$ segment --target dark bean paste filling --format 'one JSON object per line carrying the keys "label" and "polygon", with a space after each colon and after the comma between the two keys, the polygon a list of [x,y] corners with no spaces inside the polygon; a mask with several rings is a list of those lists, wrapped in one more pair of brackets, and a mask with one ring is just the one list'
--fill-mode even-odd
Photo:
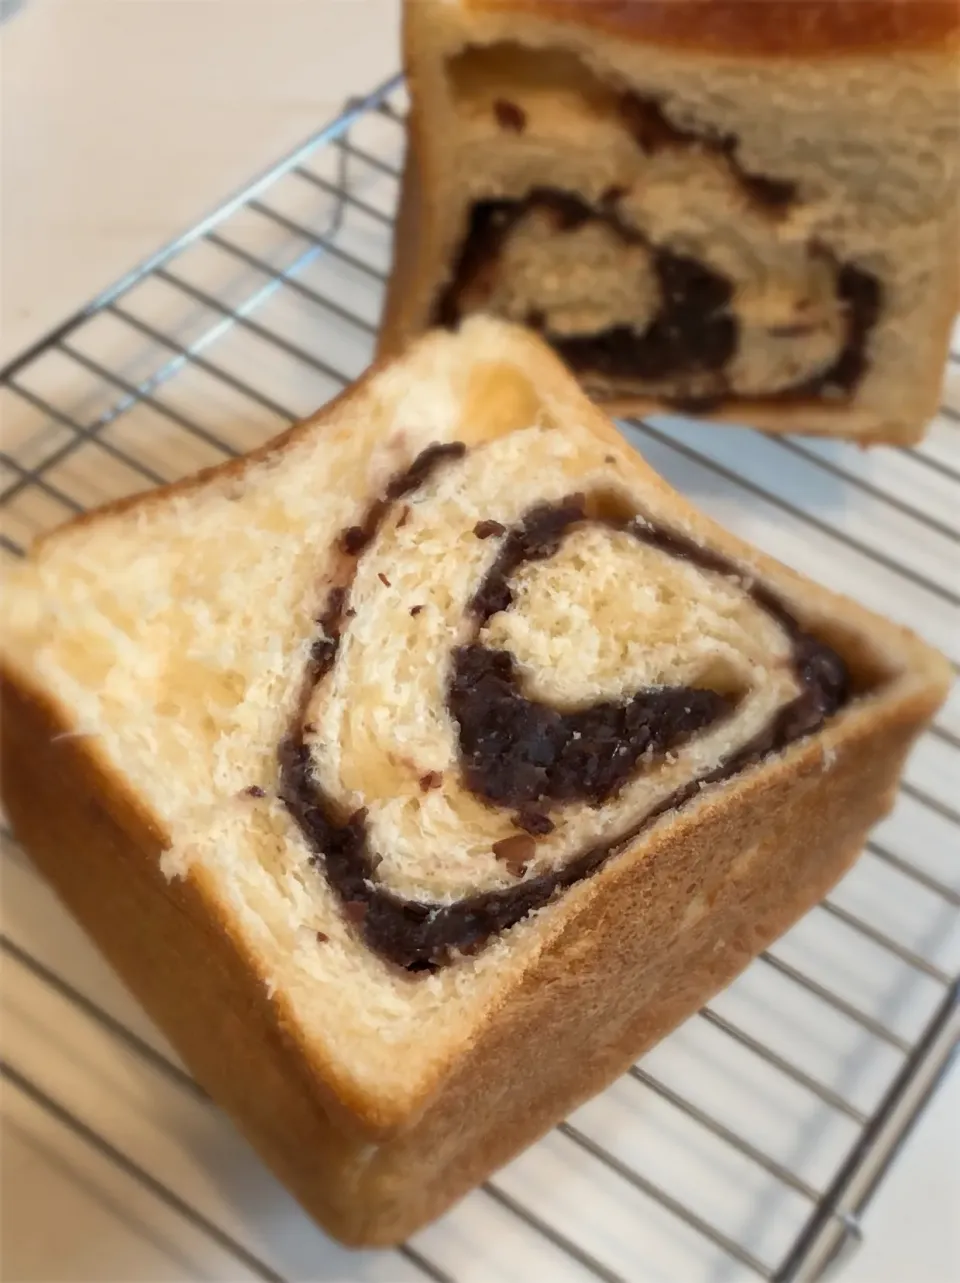
{"label": "dark bean paste filling", "polygon": [[[731,395],[724,372],[740,344],[740,323],[732,308],[734,289],[730,279],[694,258],[653,245],[616,213],[622,192],[613,188],[596,208],[577,195],[551,188],[535,188],[523,199],[482,200],[474,204],[450,281],[439,295],[432,323],[453,329],[463,317],[462,299],[491,285],[503,247],[514,226],[532,210],[548,211],[560,234],[590,222],[605,224],[628,244],[647,244],[659,289],[660,307],[644,331],[618,324],[597,332],[574,335],[551,334],[542,313],[534,311],[525,318],[528,325],[542,334],[575,373],[617,380],[658,382],[690,377],[710,389],[695,396],[666,397],[679,408],[702,410],[721,404]],[[866,342],[881,310],[882,290],[875,276],[849,263],[837,264],[836,289],[846,317],[845,343],[832,365],[815,376],[757,399],[776,401],[804,400],[826,395],[850,395],[866,373]],[[814,246],[814,252],[831,257],[826,249]]]}
{"label": "dark bean paste filling", "polygon": [[[612,797],[635,772],[640,759],[665,753],[733,711],[736,702],[710,690],[678,687],[643,690],[624,702],[602,701],[582,710],[563,712],[541,702],[525,698],[512,654],[475,643],[455,649],[448,705],[458,725],[463,774],[469,790],[495,804],[527,812],[540,810],[544,804],[586,799],[598,805]],[[477,632],[492,615],[512,604],[509,577],[525,562],[547,559],[555,553],[565,532],[587,517],[584,500],[576,496],[564,504],[537,506],[505,539],[499,557],[470,604]]]}
{"label": "dark bean paste filling", "polygon": [[[744,590],[789,634],[800,694],[777,713],[765,730],[708,773],[687,783],[617,836],[573,855],[561,868],[521,881],[511,888],[481,892],[444,906],[404,899],[377,882],[378,857],[369,847],[365,810],[347,814],[319,788],[312,775],[304,721],[313,686],[334,666],[341,630],[348,614],[346,586],[333,588],[319,622],[323,631],[305,675],[300,711],[288,737],[279,745],[280,796],[368,947],[412,972],[433,970],[477,949],[573,884],[590,875],[664,813],[682,806],[704,785],[722,781],[816,729],[845,703],[850,689],[845,664],[831,648],[804,632],[778,599],[760,584]],[[451,712],[459,725],[463,775],[468,788],[494,805],[514,808],[517,827],[531,833],[550,832],[549,807],[573,798],[602,802],[624,784],[645,754],[663,752],[733,711],[731,698],[691,688],[643,691],[621,703],[605,702],[568,714],[524,698],[511,655],[473,641],[455,650],[448,692]],[[509,579],[524,562],[552,556],[569,530],[582,521],[597,521],[708,571],[737,577],[737,567],[722,556],[641,518],[591,511],[585,496],[572,496],[560,504],[536,506],[504,536],[499,553],[468,607],[475,640],[489,616],[511,604]],[[410,493],[446,460],[463,455],[463,445],[432,447],[387,488],[388,501],[370,507],[377,514],[362,525],[372,539],[394,499]]]}
{"label": "dark bean paste filling", "polygon": [[624,703],[605,701],[583,710],[563,713],[522,696],[517,668],[510,653],[477,644],[459,648],[454,654],[454,671],[449,693],[449,707],[459,725],[464,778],[470,790],[495,804],[522,809],[531,805],[586,799],[598,804],[608,800],[633,775],[642,757],[663,754],[720,719],[733,708],[731,701],[712,691],[683,687],[639,692]]}

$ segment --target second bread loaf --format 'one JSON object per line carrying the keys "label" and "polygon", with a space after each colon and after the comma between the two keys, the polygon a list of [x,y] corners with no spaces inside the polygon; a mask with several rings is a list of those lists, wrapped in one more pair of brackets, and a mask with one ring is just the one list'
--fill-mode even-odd
{"label": "second bread loaf", "polygon": [[916,441],[937,409],[949,334],[958,300],[960,144],[960,8],[933,0],[669,0],[411,0],[406,6],[406,57],[411,94],[410,145],[384,336],[387,351],[431,324],[450,325],[477,311],[493,312],[542,332],[596,400],[617,414],[677,408],[771,430],[843,435],[861,441]]}

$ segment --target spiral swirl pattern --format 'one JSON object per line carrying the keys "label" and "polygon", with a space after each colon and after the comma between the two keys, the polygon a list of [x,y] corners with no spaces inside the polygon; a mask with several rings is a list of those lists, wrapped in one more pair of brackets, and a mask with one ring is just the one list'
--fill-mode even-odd
{"label": "spiral swirl pattern", "polygon": [[846,698],[844,664],[830,649],[803,633],[778,600],[719,555],[648,519],[608,475],[573,491],[565,441],[543,429],[534,477],[510,439],[430,447],[389,483],[358,524],[340,533],[337,577],[324,605],[296,723],[280,748],[282,797],[367,946],[410,971],[433,969],[475,950],[597,869],[664,812],[820,725]]}

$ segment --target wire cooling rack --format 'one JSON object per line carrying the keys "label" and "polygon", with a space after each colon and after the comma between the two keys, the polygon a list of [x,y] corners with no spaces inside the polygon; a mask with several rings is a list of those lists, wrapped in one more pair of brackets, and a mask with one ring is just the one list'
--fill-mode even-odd
{"label": "wire cooling rack", "polygon": [[[529,1283],[679,1283],[815,1279],[858,1240],[860,1212],[955,1048],[960,1022],[960,878],[956,869],[960,701],[955,695],[911,757],[895,811],[875,832],[860,863],[834,893],[726,992],[599,1097],[398,1252],[347,1254],[328,1241],[295,1207],[199,1089],[42,883],[7,832],[4,847],[4,1128],[40,1160],[5,1189],[5,1199],[50,1209],[44,1252],[70,1240],[67,1176],[84,1187],[83,1224],[118,1279],[331,1279],[378,1283]],[[0,540],[8,557],[73,513],[245,451],[320,405],[363,370],[370,357],[391,253],[390,235],[403,149],[404,90],[398,79],[378,90],[0,372],[4,435]],[[921,447],[861,452],[836,442],[784,439],[665,417],[623,427],[657,470],[727,525],[788,563],[912,626],[960,659],[956,568],[960,538],[960,362],[951,357],[945,406]],[[43,1277],[75,1278],[67,1257],[61,1264]]]}

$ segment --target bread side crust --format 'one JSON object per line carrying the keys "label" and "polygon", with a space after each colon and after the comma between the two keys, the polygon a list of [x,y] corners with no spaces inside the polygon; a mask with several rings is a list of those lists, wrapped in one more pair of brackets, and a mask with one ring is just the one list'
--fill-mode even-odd
{"label": "bread side crust", "polygon": [[419,164],[414,160],[414,148],[408,144],[407,158],[399,183],[398,202],[394,225],[392,266],[388,275],[380,321],[376,338],[376,359],[380,362],[397,357],[419,329],[424,328],[425,301],[429,285],[425,276],[430,270],[422,241],[424,223],[421,205],[422,195]]}
{"label": "bread side crust", "polygon": [[523,14],[575,25],[639,43],[728,55],[760,55],[772,58],[830,57],[888,50],[902,51],[935,47],[955,48],[960,30],[960,8],[950,0],[460,0],[465,13]]}
{"label": "bread side crust", "polygon": [[[283,1007],[270,998],[253,959],[238,942],[216,899],[192,877],[170,881],[160,871],[163,835],[120,780],[99,765],[86,740],[70,736],[68,720],[8,669],[0,672],[3,707],[0,773],[4,803],[16,833],[32,860],[173,1046],[190,1071],[304,1205],[333,1229],[354,1198],[351,1163],[363,1145],[351,1134],[336,1097],[299,1054],[287,1028]],[[305,1161],[320,1154],[325,1161]]]}

